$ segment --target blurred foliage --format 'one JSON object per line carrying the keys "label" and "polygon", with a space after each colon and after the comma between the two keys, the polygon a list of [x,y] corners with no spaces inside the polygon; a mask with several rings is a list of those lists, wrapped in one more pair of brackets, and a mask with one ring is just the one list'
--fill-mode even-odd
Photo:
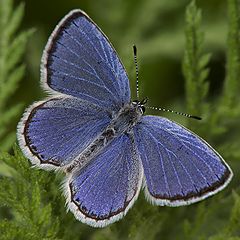
{"label": "blurred foliage", "polygon": [[230,16],[229,21],[230,29],[229,27],[228,39],[227,64],[226,69],[227,67],[227,72],[224,91],[223,98],[223,104],[230,108],[234,107],[235,108],[239,106],[239,100],[240,78],[240,31],[239,33],[240,25],[240,17],[239,13],[240,11],[240,7],[237,0],[234,1],[229,1],[229,5],[228,14]]}
{"label": "blurred foliage", "polygon": [[[57,197],[47,193],[49,192],[54,193],[55,186],[52,186],[53,177],[49,176],[49,173],[45,173],[38,171],[32,171],[28,162],[25,160],[20,151],[15,148],[14,151],[14,155],[6,154],[1,154],[0,159],[6,164],[12,168],[11,177],[3,176],[0,179],[0,205],[11,209],[11,212],[5,210],[2,214],[0,224],[0,230],[1,234],[0,239],[55,239],[56,234],[59,230],[59,218],[52,215],[52,206],[51,202],[58,201]],[[43,202],[42,198],[47,196],[48,200],[52,200],[49,203]]]}
{"label": "blurred foliage", "polygon": [[[103,229],[95,229],[76,221],[72,214],[65,212],[64,199],[59,188],[63,176],[30,168],[30,165],[16,145],[12,153],[1,151],[0,161],[8,167],[8,172],[0,164],[0,239],[89,239],[93,240],[140,239],[229,240],[240,239],[240,191],[239,187],[240,155],[240,129],[239,125],[240,109],[239,99],[240,81],[240,37],[240,4],[238,0],[224,0],[198,1],[196,6],[195,1],[139,0],[132,0],[68,1],[37,1],[25,0],[26,6],[23,24],[24,29],[36,26],[37,32],[30,38],[24,60],[27,64],[26,74],[18,89],[19,80],[23,78],[24,66],[22,59],[28,37],[31,31],[16,32],[23,16],[23,5],[16,0],[15,6],[11,0],[0,0],[0,77],[0,148],[8,150],[15,138],[12,130],[16,125],[15,117],[21,118],[19,102],[25,102],[26,105],[41,97],[38,72],[41,54],[48,35],[58,20],[72,8],[80,8],[86,11],[98,24],[110,38],[127,68],[131,79],[135,78],[132,48],[134,42],[138,47],[140,68],[140,95],[149,97],[152,105],[160,106],[164,103],[177,110],[184,111],[204,117],[201,122],[173,115],[169,117],[186,125],[209,141],[223,156],[231,166],[235,175],[230,185],[222,192],[204,201],[190,206],[175,208],[150,206],[142,194],[124,219]],[[184,110],[184,78],[185,82],[186,108]],[[135,83],[131,81],[132,89]],[[226,10],[228,8],[228,22]]]}
{"label": "blurred foliage", "polygon": [[197,9],[194,0],[189,6],[186,11],[186,34],[185,52],[183,62],[183,73],[186,80],[185,83],[186,87],[186,93],[187,111],[195,115],[200,116],[206,111],[206,107],[204,101],[208,93],[209,87],[209,82],[206,82],[206,78],[208,77],[209,69],[205,67],[209,62],[211,54],[202,54],[203,49],[204,35],[201,29],[201,25],[202,15],[201,11]]}
{"label": "blurred foliage", "polygon": [[23,31],[19,33],[16,33],[22,20],[24,12],[24,5],[20,4],[13,12],[13,2],[10,0],[0,0],[0,27],[1,31],[0,36],[0,117],[0,150],[8,150],[12,145],[16,138],[15,129],[13,129],[9,126],[14,118],[18,117],[22,109],[21,104],[14,104],[16,105],[9,104],[9,101],[12,97],[18,87],[20,81],[23,77],[25,69],[25,64],[22,63],[22,58],[25,51],[26,47],[27,40],[32,31]]}

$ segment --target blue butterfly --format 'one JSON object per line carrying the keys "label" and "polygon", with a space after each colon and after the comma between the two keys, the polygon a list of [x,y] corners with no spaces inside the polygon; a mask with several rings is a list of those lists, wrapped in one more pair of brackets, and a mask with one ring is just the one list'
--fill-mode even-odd
{"label": "blue butterfly", "polygon": [[218,153],[199,137],[182,126],[162,117],[144,115],[144,105],[146,101],[131,101],[129,80],[125,69],[108,39],[94,22],[82,10],[74,10],[67,14],[57,26],[49,39],[43,54],[41,70],[41,82],[43,87],[51,96],[47,99],[35,103],[27,109],[18,125],[18,139],[20,147],[26,156],[37,167],[48,170],[61,170],[66,172],[66,179],[64,183],[64,190],[68,207],[79,221],[95,227],[104,227],[122,218],[128,211],[138,197],[141,188],[144,188],[146,199],[154,204],[162,206],[177,206],[186,205],[199,201],[216,193],[224,188],[230,181],[233,175],[230,168]]}

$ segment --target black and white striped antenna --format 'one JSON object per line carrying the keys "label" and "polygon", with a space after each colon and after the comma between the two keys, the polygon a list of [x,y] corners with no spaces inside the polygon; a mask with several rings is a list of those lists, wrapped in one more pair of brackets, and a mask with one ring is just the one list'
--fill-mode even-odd
{"label": "black and white striped antenna", "polygon": [[[149,109],[161,111],[166,112],[172,113],[183,116],[190,118],[196,119],[197,120],[201,120],[202,118],[197,116],[191,115],[189,114],[176,111],[159,107],[158,107],[144,106]],[[139,100],[139,73],[137,59],[137,49],[136,45],[133,45],[134,59],[135,66],[136,72],[136,92],[137,100]],[[139,102],[143,105],[147,103],[148,98],[146,98],[142,101]]]}
{"label": "black and white striped antenna", "polygon": [[191,115],[189,114],[176,111],[174,111],[172,110],[159,107],[153,107],[147,106],[145,107],[149,109],[156,110],[166,112],[172,113],[183,116],[190,118],[192,118],[198,120],[202,120],[202,118],[197,116]]}
{"label": "black and white striped antenna", "polygon": [[136,94],[138,100],[139,98],[139,73],[137,59],[137,48],[134,44],[133,46],[134,58],[135,67],[136,71]]}

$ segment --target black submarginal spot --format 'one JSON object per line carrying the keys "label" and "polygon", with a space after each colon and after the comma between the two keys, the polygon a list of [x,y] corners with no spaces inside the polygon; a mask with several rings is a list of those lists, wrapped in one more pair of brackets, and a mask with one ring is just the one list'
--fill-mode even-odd
{"label": "black submarginal spot", "polygon": [[80,207],[82,208],[82,210],[86,212],[87,210],[88,209],[84,206]]}
{"label": "black submarginal spot", "polygon": [[36,152],[37,152],[37,147],[33,145],[31,145],[32,150]]}

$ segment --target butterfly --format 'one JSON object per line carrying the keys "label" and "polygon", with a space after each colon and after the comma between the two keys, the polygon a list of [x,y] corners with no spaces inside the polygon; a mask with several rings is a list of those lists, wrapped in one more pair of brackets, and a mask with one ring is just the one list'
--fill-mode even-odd
{"label": "butterfly", "polygon": [[30,106],[25,112],[18,125],[18,142],[23,152],[33,165],[46,170],[58,170],[66,172],[66,178],[63,185],[68,209],[82,222],[94,227],[104,227],[120,219],[126,214],[138,197],[141,188],[144,188],[146,199],[153,204],[163,206],[181,206],[197,202],[210,196],[223,189],[230,181],[233,175],[231,169],[218,153],[202,139],[184,127],[163,117],[144,115],[145,100],[131,101],[129,80],[125,69],[112,45],[97,25],[82,10],[73,10],[62,19],[51,35],[43,53],[41,68],[41,81],[43,89],[49,93],[49,97]]}

